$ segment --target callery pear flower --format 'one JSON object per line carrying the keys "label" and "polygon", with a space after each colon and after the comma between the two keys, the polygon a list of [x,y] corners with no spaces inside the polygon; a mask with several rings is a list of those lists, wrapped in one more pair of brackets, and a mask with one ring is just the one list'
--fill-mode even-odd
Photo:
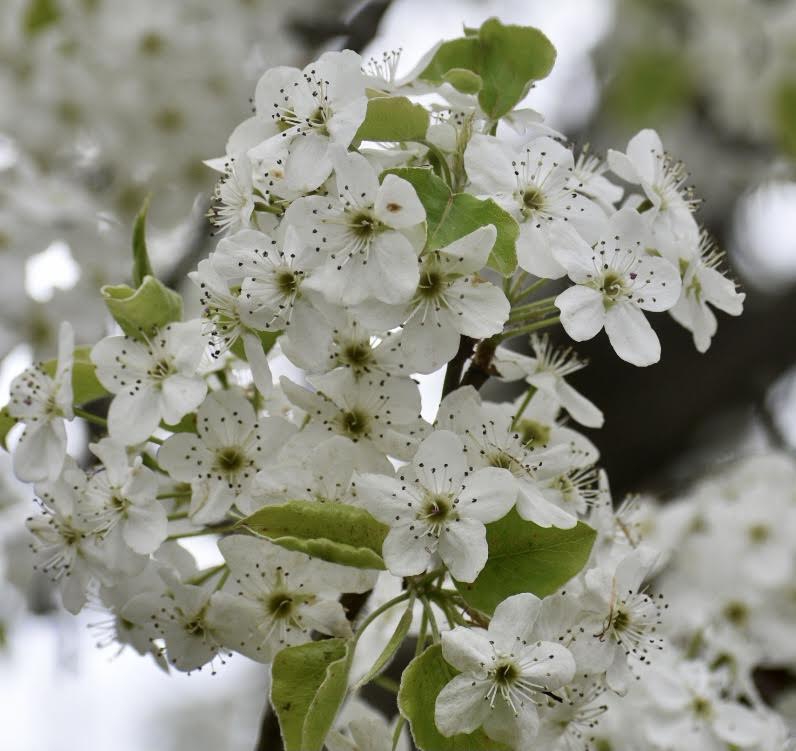
{"label": "callery pear flower", "polygon": [[436,431],[421,443],[409,468],[404,468],[397,478],[373,474],[360,474],[354,478],[358,504],[391,528],[384,542],[383,551],[385,562],[394,575],[408,576],[423,573],[437,554],[456,579],[473,582],[486,563],[488,553],[485,524],[503,517],[515,503],[516,489],[510,473],[503,469],[485,468],[472,473],[466,463],[461,440],[451,431]]}
{"label": "callery pear flower", "polygon": [[114,336],[103,339],[92,348],[91,358],[96,367],[96,375],[103,386],[115,394],[108,413],[108,427],[111,437],[125,445],[133,445],[147,440],[162,421],[170,425],[176,424],[187,414],[195,410],[205,397],[207,386],[205,380],[195,373],[204,353],[206,343],[201,333],[201,321],[197,319],[183,323],[172,323],[140,341],[128,336]]}
{"label": "callery pear flower", "polygon": [[48,375],[41,364],[31,366],[11,382],[8,414],[26,424],[13,455],[14,472],[20,480],[27,482],[54,481],[60,475],[66,457],[67,443],[65,421],[73,418],[73,402],[72,380],[74,337],[70,324],[63,322],[59,331],[57,366],[53,376]]}
{"label": "callery pear flower", "polygon": [[539,729],[539,713],[537,707],[548,696],[572,680],[575,673],[575,662],[569,650],[559,644],[533,639],[532,629],[539,615],[541,602],[535,595],[525,593],[508,597],[496,607],[488,629],[458,627],[442,635],[442,649],[445,660],[461,672],[441,690],[435,703],[435,723],[444,736],[471,732],[482,726],[487,735],[494,740],[518,749],[531,748]]}
{"label": "callery pear flower", "polygon": [[660,360],[660,342],[642,311],[660,312],[672,308],[679,298],[681,286],[679,271],[663,258],[646,254],[647,225],[641,215],[633,209],[625,208],[613,215],[607,222],[593,248],[571,233],[567,247],[555,248],[554,254],[575,284],[556,297],[555,304],[561,312],[561,322],[568,334],[576,341],[584,341],[592,338],[604,327],[614,349],[621,358],[637,366],[649,365]]}

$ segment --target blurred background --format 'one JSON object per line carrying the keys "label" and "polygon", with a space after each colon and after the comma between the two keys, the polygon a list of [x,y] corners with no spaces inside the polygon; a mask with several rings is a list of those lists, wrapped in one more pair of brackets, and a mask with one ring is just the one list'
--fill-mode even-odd
{"label": "blurred background", "polygon": [[[274,64],[301,65],[326,49],[353,48],[367,57],[402,47],[401,69],[408,70],[438,39],[454,37],[489,17],[542,28],[559,50],[555,72],[531,91],[526,104],[543,113],[550,125],[601,155],[609,146],[623,151],[629,137],[642,127],[655,127],[671,155],[687,163],[696,194],[704,199],[698,217],[728,253],[728,263],[747,294],[745,315],[736,319],[720,315],[719,330],[707,355],[696,353],[690,335],[665,316],[654,317],[664,347],[661,363],[641,370],[620,361],[600,337],[577,348],[592,362],[574,381],[606,413],[606,426],[593,435],[618,497],[635,490],[673,496],[709,467],[767,447],[793,450],[796,445],[796,0],[449,0],[383,0],[360,4],[339,0],[172,0],[1,0],[0,16],[0,405],[6,401],[11,378],[34,359],[52,356],[58,321],[72,320],[80,344],[99,339],[107,324],[98,286],[128,281],[131,220],[151,192],[150,244],[157,273],[175,283],[208,252],[212,240],[205,217],[215,178],[201,161],[222,154],[228,133],[248,114],[256,78]],[[263,668],[236,657],[217,674],[169,675],[135,654],[102,649],[102,614],[89,612],[75,618],[60,611],[46,583],[33,575],[23,523],[32,498],[12,477],[7,455],[0,457],[0,724],[8,751],[175,749],[252,749],[267,684]],[[77,446],[85,439],[77,423],[71,437]],[[426,389],[431,400],[438,385],[432,378]]]}

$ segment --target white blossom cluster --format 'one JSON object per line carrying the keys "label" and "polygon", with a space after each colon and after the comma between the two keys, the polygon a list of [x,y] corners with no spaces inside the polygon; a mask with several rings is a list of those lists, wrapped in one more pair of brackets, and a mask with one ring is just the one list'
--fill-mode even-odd
{"label": "white blossom cluster", "polygon": [[[14,381],[7,413],[24,425],[13,456],[16,475],[35,486],[42,510],[28,521],[39,566],[56,581],[70,613],[97,601],[111,612],[110,637],[179,670],[191,671],[238,653],[273,666],[274,707],[283,713],[280,661],[295,648],[345,644],[349,688],[369,681],[408,612],[403,634],[417,634],[416,671],[439,650],[449,681],[419,710],[407,668],[397,701],[418,745],[438,751],[423,735],[485,734],[489,748],[594,749],[596,726],[636,681],[646,686],[652,670],[684,671],[683,686],[664,695],[642,748],[771,748],[758,715],[716,688],[707,663],[682,663],[660,626],[666,606],[645,584],[658,559],[614,513],[595,445],[574,425],[599,428],[603,413],[566,380],[586,363],[539,332],[559,324],[574,341],[590,340],[604,328],[618,356],[640,367],[658,361],[661,346],[644,312],[670,311],[705,351],[717,326],[710,306],[740,314],[743,296],[717,269],[718,258],[700,232],[680,166],[664,152],[656,132],[646,129],[604,162],[573,150],[530,109],[491,118],[477,96],[422,78],[428,57],[408,79],[396,81],[394,55],[368,68],[355,52],[328,52],[302,70],[284,66],[267,71],[256,86],[254,115],[233,131],[224,158],[209,163],[222,172],[212,215],[222,237],[190,277],[201,291],[202,318],[136,327],[117,314],[124,331],[76,352],[69,324],[62,325],[58,361],[29,368]],[[495,550],[517,532],[547,552],[535,586],[501,563]],[[386,723],[359,718],[328,736],[340,748],[393,748]],[[90,445],[94,459],[82,465],[66,453],[65,423],[76,416],[98,424],[106,434]],[[446,367],[447,374],[435,422],[423,420],[417,375]],[[221,564],[200,570],[181,540],[197,535],[217,539]],[[488,376],[523,384],[523,393],[514,402],[487,402],[475,388]],[[87,372],[111,398],[106,418],[85,410],[76,394]],[[389,130],[421,113],[428,126],[406,138]],[[532,357],[513,351],[506,342],[531,334]],[[351,595],[370,593],[363,612],[344,607]],[[274,378],[278,360],[290,362],[292,377]],[[693,727],[714,746],[692,744]],[[431,105],[402,98],[432,94]]]}

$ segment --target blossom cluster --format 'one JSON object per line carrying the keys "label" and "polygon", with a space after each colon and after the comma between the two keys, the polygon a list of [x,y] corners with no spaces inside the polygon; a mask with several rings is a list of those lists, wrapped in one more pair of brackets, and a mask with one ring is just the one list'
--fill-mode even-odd
{"label": "blossom cluster", "polygon": [[[98,601],[112,613],[111,638],[178,670],[213,669],[233,652],[272,665],[271,698],[288,748],[320,748],[325,740],[364,749],[362,723],[330,728],[345,698],[380,675],[410,633],[418,649],[401,682],[397,703],[418,747],[437,750],[471,732],[473,748],[588,748],[596,722],[667,649],[661,624],[665,603],[646,588],[657,559],[615,515],[595,444],[577,427],[600,428],[603,413],[567,380],[586,363],[542,330],[558,327],[575,342],[591,339],[604,329],[618,357],[641,367],[658,361],[661,346],[645,314],[669,311],[705,351],[717,326],[710,306],[739,315],[744,297],[717,268],[719,258],[699,228],[682,166],[665,153],[656,132],[647,129],[602,161],[584,149],[578,155],[536,112],[515,107],[552,65],[552,46],[538,30],[504,26],[493,18],[468,36],[436,46],[406,78],[396,79],[397,54],[368,65],[352,51],[326,53],[302,70],[280,66],[265,73],[256,86],[253,116],[233,130],[223,158],[207,160],[221,175],[211,216],[221,238],[189,276],[201,294],[201,317],[182,321],[178,296],[148,274],[145,248],[136,250],[135,288],[110,288],[105,299],[122,331],[75,350],[69,325],[62,326],[58,360],[28,369],[14,381],[6,419],[24,424],[13,455],[17,476],[35,485],[42,510],[28,522],[39,567],[55,579],[70,613]],[[702,734],[742,748],[766,748],[757,718],[739,703],[710,693],[695,720]],[[78,417],[103,429],[83,464],[66,454],[66,422]],[[417,376],[447,368],[435,419],[423,419]],[[199,535],[217,539],[219,564],[199,570],[184,541]],[[518,399],[505,402],[485,401],[476,389],[490,376],[522,385]],[[649,746],[656,748],[670,714],[684,723],[685,710],[670,697]],[[532,357],[509,347],[507,342],[530,335]],[[320,665],[325,669],[311,704],[301,705]],[[100,395],[110,398],[106,415],[86,407]],[[463,49],[482,44],[493,52],[456,59]],[[430,696],[431,676],[446,676]],[[349,603],[369,592],[363,607]]]}

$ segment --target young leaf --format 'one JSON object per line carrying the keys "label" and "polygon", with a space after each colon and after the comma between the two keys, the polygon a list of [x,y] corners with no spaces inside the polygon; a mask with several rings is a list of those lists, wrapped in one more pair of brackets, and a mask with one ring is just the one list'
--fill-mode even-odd
{"label": "young leaf", "polygon": [[502,24],[495,17],[484,22],[479,31],[481,58],[480,74],[483,80],[483,87],[479,95],[479,104],[486,114],[494,120],[508,113],[524,98],[533,82],[545,78],[550,72],[556,59],[556,50],[544,34],[536,28]]}
{"label": "young leaf", "polygon": [[147,276],[138,288],[134,289],[126,285],[106,285],[100,289],[106,305],[114,318],[127,335],[137,338],[150,335],[152,331],[174,321],[179,321],[182,317],[182,299],[179,294],[169,289],[153,276]]}
{"label": "young leaf", "polygon": [[477,609],[490,614],[501,601],[514,594],[529,592],[541,597],[551,594],[579,572],[586,565],[597,531],[582,522],[572,529],[544,528],[520,518],[517,511],[513,510],[499,521],[486,525],[489,557],[484,568],[473,583],[454,582],[456,587],[467,602]]}
{"label": "young leaf", "polygon": [[367,684],[375,678],[387,665],[403,642],[407,635],[413,619],[413,607],[414,603],[411,600],[398,623],[395,631],[382,651],[366,674],[358,682],[355,688],[357,689]]}
{"label": "young leaf", "polygon": [[441,645],[434,645],[412,660],[403,673],[398,698],[398,704],[401,714],[409,721],[414,742],[421,751],[499,751],[505,747],[488,738],[481,729],[469,734],[458,734],[451,737],[445,737],[438,731],[434,719],[436,699],[442,688],[458,673],[443,659]]}
{"label": "young leaf", "polygon": [[493,224],[497,230],[497,239],[488,260],[488,266],[504,276],[510,276],[516,268],[516,242],[519,232],[517,222],[492,200],[480,200],[469,194],[463,193],[453,194],[444,181],[425,168],[398,168],[387,171],[409,181],[414,186],[427,215],[427,247],[431,250],[443,247],[484,225]]}
{"label": "young leaf", "polygon": [[[496,120],[509,112],[524,98],[533,82],[545,78],[552,68],[556,55],[555,48],[541,31],[534,28],[503,24],[494,17],[484,22],[477,33],[472,29],[466,30],[467,36],[445,42],[439,46],[426,68],[419,74],[419,78],[437,84],[447,82],[464,93],[478,93],[479,106],[492,120]],[[471,74],[465,77],[458,71],[466,71]]]}
{"label": "young leaf", "polygon": [[429,114],[427,109],[421,105],[412,103],[407,97],[379,97],[368,100],[366,116],[355,137],[356,141],[421,141],[425,138],[429,125]]}
{"label": "young leaf", "polygon": [[[80,406],[108,395],[108,391],[103,387],[96,377],[94,364],[90,360],[90,347],[85,346],[75,348],[72,375],[73,399],[75,405]],[[4,407],[0,412],[0,445],[5,446],[6,436],[18,421],[8,414],[7,408]],[[43,369],[50,377],[54,376],[58,362],[53,359],[43,363]]]}
{"label": "young leaf", "polygon": [[388,528],[362,509],[341,503],[294,500],[283,504],[266,506],[242,520],[240,524],[286,548],[299,551],[332,562],[360,568],[386,569],[380,553]]}
{"label": "young leaf", "polygon": [[132,274],[133,286],[137,288],[141,286],[146,276],[154,276],[148,255],[146,240],[146,220],[149,204],[149,196],[147,196],[144,201],[142,206],[134,221],[132,241],[133,259],[133,270]]}
{"label": "young leaf", "polygon": [[275,657],[272,668],[271,701],[279,720],[285,751],[321,751],[326,735],[330,729],[346,693],[349,662],[349,649],[346,640],[334,638],[286,648],[280,651]]}

